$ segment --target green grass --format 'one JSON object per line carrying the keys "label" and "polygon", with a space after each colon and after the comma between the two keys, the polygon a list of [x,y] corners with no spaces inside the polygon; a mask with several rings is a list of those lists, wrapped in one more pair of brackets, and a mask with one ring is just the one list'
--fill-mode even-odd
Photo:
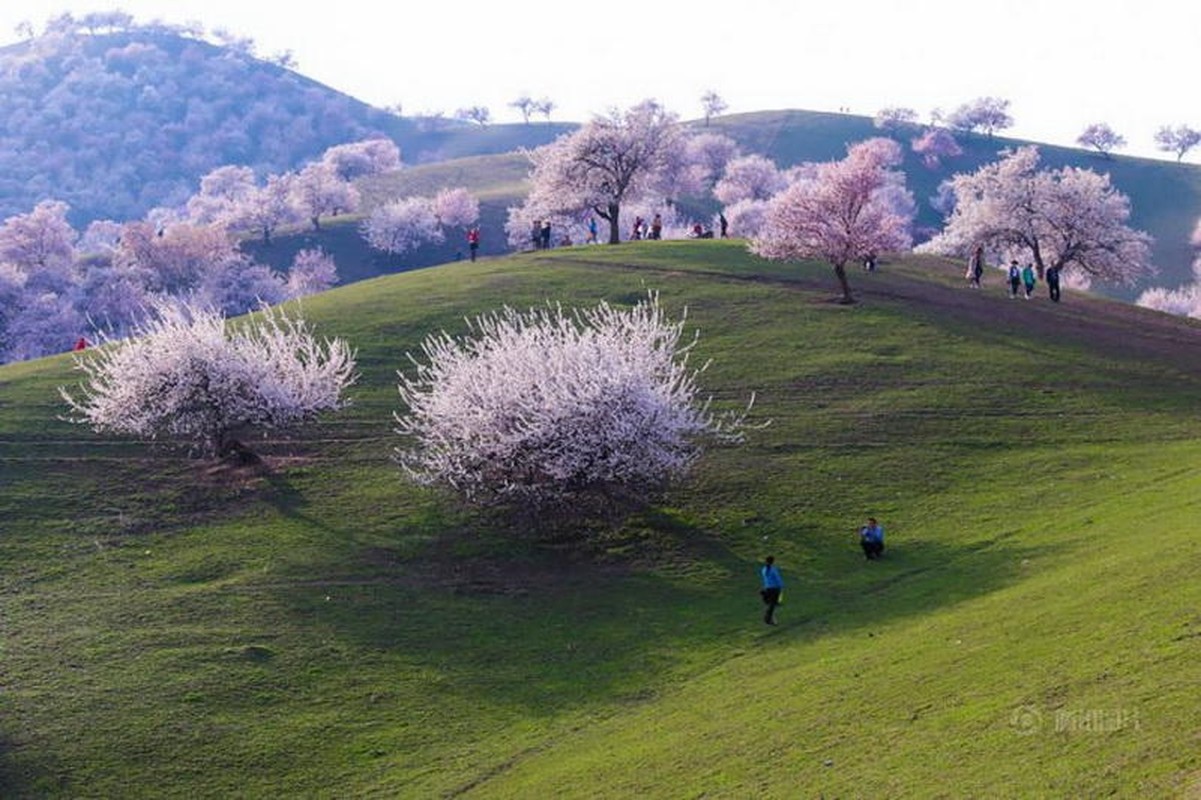
{"label": "green grass", "polygon": [[[518,149],[535,147],[571,130],[573,126],[554,124],[479,126],[454,125],[420,134],[402,119],[396,134],[405,145],[405,161],[414,165],[392,173],[362,179],[356,183],[363,200],[361,213],[324,222],[321,232],[300,228],[280,233],[270,248],[249,241],[245,248],[259,261],[285,271],[298,249],[320,246],[335,256],[343,283],[456,260],[465,254],[463,232],[454,230],[443,244],[428,244],[400,256],[370,250],[357,230],[363,215],[396,197],[435,194],[444,187],[465,187],[481,198],[482,255],[508,254],[504,231],[508,208],[521,204],[527,191],[528,160]],[[1108,174],[1115,188],[1130,198],[1131,226],[1153,235],[1152,259],[1160,273],[1133,286],[1097,286],[1099,292],[1132,301],[1149,286],[1177,287],[1193,280],[1194,249],[1189,243],[1201,206],[1201,167],[1169,161],[1114,155],[1107,159],[1086,150],[1038,144],[1043,167],[1055,170],[1069,165]],[[847,143],[882,135],[869,117],[797,110],[779,110],[730,115],[714,119],[706,129],[694,122],[692,128],[730,135],[747,152],[763,153],[783,166],[843,158]],[[964,152],[931,170],[910,150],[911,133],[896,133],[906,157],[901,167],[917,205],[916,229],[921,242],[941,228],[944,220],[930,204],[941,183],[958,173],[969,173],[997,159],[999,150],[1033,144],[1023,140],[962,134],[957,137]],[[682,212],[706,219],[718,211],[713,199],[686,198],[681,205]]]}
{"label": "green grass", "polygon": [[[841,307],[828,267],[761,263],[732,241],[580,248],[424,270],[357,283],[306,301],[305,314],[323,334],[345,336],[358,348],[362,375],[352,408],[296,436],[260,442],[274,469],[260,477],[216,471],[167,447],[104,439],[61,422],[54,388],[73,379],[67,356],[0,368],[0,620],[0,797],[599,797],[1164,796],[1198,791],[1195,666],[1201,623],[1195,531],[1201,353],[1196,325],[1073,293],[1061,304],[1006,301],[998,285],[968,293],[954,265],[914,258],[850,277],[863,302]],[[737,408],[755,391],[757,416],[772,423],[738,448],[712,448],[689,483],[623,526],[579,541],[519,532],[405,484],[389,460],[395,372],[427,331],[462,331],[462,317],[508,304],[632,302],[650,290],[702,332],[696,357],[713,361],[702,382],[719,407]],[[770,549],[789,582],[777,629],[761,623],[754,566]],[[887,558],[864,563],[851,530],[870,512],[888,528]]]}

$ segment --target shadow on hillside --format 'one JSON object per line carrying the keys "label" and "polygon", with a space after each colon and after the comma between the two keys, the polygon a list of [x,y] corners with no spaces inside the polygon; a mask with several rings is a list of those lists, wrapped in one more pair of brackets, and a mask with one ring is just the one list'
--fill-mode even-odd
{"label": "shadow on hillside", "polygon": [[[390,652],[410,666],[402,680],[423,682],[432,703],[452,696],[469,703],[512,706],[535,715],[589,703],[624,703],[648,700],[673,681],[704,670],[772,640],[794,642],[861,629],[876,630],[898,619],[925,614],[988,594],[1021,578],[1023,562],[1037,553],[1002,541],[961,547],[925,542],[888,553],[883,561],[866,563],[856,550],[825,556],[820,580],[791,580],[777,629],[763,626],[756,565],[736,556],[718,535],[671,517],[648,515],[626,540],[569,548],[518,543],[510,552],[498,545],[488,554],[450,539],[438,542],[418,559],[392,558],[390,577],[337,584],[335,602],[318,603],[310,589],[280,587],[282,602],[363,652]],[[377,549],[363,554],[376,568],[389,557]]]}
{"label": "shadow on hillside", "polygon": [[10,737],[0,734],[0,798],[33,798],[59,794],[65,789],[62,771],[51,756],[43,752],[35,752],[14,743]]}

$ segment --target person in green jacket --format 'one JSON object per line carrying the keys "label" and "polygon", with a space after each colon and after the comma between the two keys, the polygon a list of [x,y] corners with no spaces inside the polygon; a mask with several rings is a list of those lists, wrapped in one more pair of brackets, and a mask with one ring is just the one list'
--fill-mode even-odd
{"label": "person in green jacket", "polygon": [[1032,263],[1029,263],[1023,268],[1021,273],[1024,286],[1025,295],[1025,299],[1030,299],[1034,291],[1036,283],[1036,278],[1034,269]]}

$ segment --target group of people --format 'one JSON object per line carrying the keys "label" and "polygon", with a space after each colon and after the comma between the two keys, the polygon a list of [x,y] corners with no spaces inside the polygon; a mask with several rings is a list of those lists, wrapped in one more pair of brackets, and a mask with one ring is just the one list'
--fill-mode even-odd
{"label": "group of people", "polygon": [[657,240],[661,240],[663,225],[661,215],[656,213],[648,227],[646,220],[640,216],[636,216],[631,234],[631,240],[640,240],[644,239]]}
{"label": "group of people", "polygon": [[[1026,300],[1031,298],[1037,285],[1037,277],[1033,264],[1028,262],[1023,268],[1017,260],[1012,259],[1007,270],[1007,277],[1010,299],[1016,299],[1021,292]],[[969,258],[965,276],[971,288],[980,289],[985,261],[982,246],[977,246]],[[1054,302],[1060,302],[1060,269],[1054,265],[1046,268],[1044,278],[1047,284],[1050,299]]]}
{"label": "group of people", "polygon": [[533,220],[531,228],[531,241],[534,250],[543,250],[551,248],[551,224],[550,220]]}
{"label": "group of people", "polygon": [[[761,584],[760,595],[765,608],[764,619],[765,624],[776,625],[775,613],[782,600],[784,584],[779,568],[776,566],[774,556],[768,555],[759,570]],[[877,560],[883,557],[884,547],[884,530],[875,517],[868,517],[866,523],[858,529],[859,543],[867,560]]]}

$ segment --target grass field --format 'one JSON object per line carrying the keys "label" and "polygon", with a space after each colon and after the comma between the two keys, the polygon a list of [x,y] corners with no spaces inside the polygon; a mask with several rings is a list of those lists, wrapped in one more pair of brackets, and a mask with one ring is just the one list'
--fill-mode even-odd
{"label": "grass field", "polygon": [[[62,422],[55,387],[74,380],[68,356],[0,367],[0,625],[0,797],[870,797],[1197,796],[1201,791],[1201,718],[1196,669],[1201,623],[1197,535],[1201,331],[1192,323],[1073,293],[1061,304],[1005,300],[998,277],[978,293],[963,288],[957,265],[910,258],[850,278],[862,302],[842,307],[828,267],[759,262],[734,241],[592,247],[458,264],[360,282],[306,301],[304,312],[320,333],[347,337],[358,349],[361,374],[352,408],[292,438],[260,441],[271,469],[247,473],[189,460],[172,448],[98,437]],[[462,317],[508,304],[634,302],[650,289],[702,334],[696,355],[713,361],[702,382],[719,407],[739,407],[755,391],[757,418],[772,421],[740,447],[711,449],[691,482],[622,526],[581,539],[519,531],[405,484],[390,459],[396,371],[427,331],[463,331]],[[755,565],[772,551],[788,582],[777,628],[761,624]],[[889,531],[885,560],[865,563],[852,531],[870,513]]]}

